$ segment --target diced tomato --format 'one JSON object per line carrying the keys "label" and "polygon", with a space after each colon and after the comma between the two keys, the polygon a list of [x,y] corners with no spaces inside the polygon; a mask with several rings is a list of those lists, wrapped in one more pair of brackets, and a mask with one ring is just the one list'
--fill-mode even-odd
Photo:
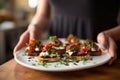
{"label": "diced tomato", "polygon": [[84,51],[86,53],[90,51],[90,48],[88,47],[83,46],[83,48],[82,46],[80,50]]}
{"label": "diced tomato", "polygon": [[84,52],[89,52],[90,50],[89,46],[88,48],[87,46],[84,50],[86,51]]}
{"label": "diced tomato", "polygon": [[30,40],[29,43],[31,46],[35,46],[35,40]]}
{"label": "diced tomato", "polygon": [[53,44],[48,44],[44,47],[47,49],[48,49],[52,48]]}
{"label": "diced tomato", "polygon": [[82,49],[86,52],[89,52],[90,50],[90,48],[88,47],[86,47]]}
{"label": "diced tomato", "polygon": [[78,40],[74,38],[70,40],[70,43],[77,43],[78,41]]}
{"label": "diced tomato", "polygon": [[77,43],[73,43],[72,46],[77,46],[79,44]]}
{"label": "diced tomato", "polygon": [[30,47],[28,51],[29,53],[33,53],[34,52],[34,48]]}
{"label": "diced tomato", "polygon": [[80,54],[85,54],[85,53],[81,47],[80,50],[78,53],[78,54],[82,55]]}
{"label": "diced tomato", "polygon": [[70,43],[74,43],[74,39],[72,39],[71,38]]}
{"label": "diced tomato", "polygon": [[96,45],[94,45],[95,50],[98,51],[99,49],[100,48]]}

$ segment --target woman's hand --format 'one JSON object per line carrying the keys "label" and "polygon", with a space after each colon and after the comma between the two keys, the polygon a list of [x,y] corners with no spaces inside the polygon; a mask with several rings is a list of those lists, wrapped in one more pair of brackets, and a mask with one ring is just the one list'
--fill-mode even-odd
{"label": "woman's hand", "polygon": [[102,32],[98,34],[97,39],[98,43],[102,46],[103,49],[107,49],[109,53],[111,56],[111,58],[109,62],[109,65],[112,64],[113,61],[117,58],[116,53],[116,51],[117,47],[115,41],[112,39],[113,38],[103,32]]}
{"label": "woman's hand", "polygon": [[21,36],[18,43],[14,49],[14,53],[23,47],[27,45],[25,44],[29,42],[29,40],[36,39],[40,39],[40,38],[45,31],[46,33],[47,28],[49,27],[50,13],[50,8],[48,0],[38,0],[38,4],[35,15],[34,16],[31,22],[31,23],[28,28]]}
{"label": "woman's hand", "polygon": [[14,53],[20,49],[26,46],[26,43],[29,43],[29,40],[34,40],[35,39],[39,40],[42,35],[43,30],[39,29],[41,28],[34,25],[30,25],[26,31],[21,35],[19,40],[17,44],[14,49]]}

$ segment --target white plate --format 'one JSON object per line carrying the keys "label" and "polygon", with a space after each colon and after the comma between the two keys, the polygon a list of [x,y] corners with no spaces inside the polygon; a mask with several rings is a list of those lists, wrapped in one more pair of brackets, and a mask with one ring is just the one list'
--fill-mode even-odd
{"label": "white plate", "polygon": [[25,48],[23,48],[17,52],[14,56],[15,59],[18,64],[19,62],[19,64],[28,68],[35,69],[33,70],[48,71],[54,71],[52,72],[56,71],[60,72],[61,71],[70,71],[79,70],[86,69],[94,67],[101,65],[105,63],[109,60],[110,60],[111,57],[110,56],[107,51],[103,52],[104,53],[100,56],[92,56],[92,60],[87,60],[84,65],[82,61],[80,61],[76,64],[78,65],[72,64],[74,63],[69,63],[69,66],[64,65],[62,64],[58,64],[59,62],[46,63],[48,64],[47,67],[45,67],[41,65],[37,62],[36,61],[36,57],[33,57],[30,59],[29,60],[30,56],[26,56],[25,53]]}

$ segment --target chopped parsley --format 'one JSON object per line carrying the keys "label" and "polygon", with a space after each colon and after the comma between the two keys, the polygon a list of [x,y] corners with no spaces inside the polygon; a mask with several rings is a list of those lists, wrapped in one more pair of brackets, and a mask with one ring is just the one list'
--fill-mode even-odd
{"label": "chopped parsley", "polygon": [[40,65],[44,67],[48,67],[48,65],[46,61],[45,61],[38,62],[38,65]]}
{"label": "chopped parsley", "polygon": [[63,57],[62,59],[61,57],[60,64],[63,64],[67,66],[69,65],[70,59],[66,57]]}
{"label": "chopped parsley", "polygon": [[86,64],[87,59],[84,57],[83,56],[81,60],[84,65]]}
{"label": "chopped parsley", "polygon": [[72,63],[75,65],[78,65],[76,64],[80,61],[78,59],[77,61],[74,57],[72,60]]}
{"label": "chopped parsley", "polygon": [[93,64],[96,64],[96,62],[93,62]]}
{"label": "chopped parsley", "polygon": [[49,54],[50,58],[52,58],[58,55],[54,54],[50,54],[50,56]]}
{"label": "chopped parsley", "polygon": [[43,61],[42,60],[42,64],[41,62],[42,66],[47,67],[47,62]]}
{"label": "chopped parsley", "polygon": [[60,63],[56,63],[54,66],[54,67],[58,67]]}
{"label": "chopped parsley", "polygon": [[63,65],[69,66],[69,63],[73,63],[74,65],[78,65],[77,64],[79,61],[74,58],[63,57],[62,59],[61,57],[60,64],[65,64]]}
{"label": "chopped parsley", "polygon": [[36,64],[34,63],[31,65],[36,66]]}
{"label": "chopped parsley", "polygon": [[50,36],[49,39],[51,41],[56,38],[58,37],[54,36]]}

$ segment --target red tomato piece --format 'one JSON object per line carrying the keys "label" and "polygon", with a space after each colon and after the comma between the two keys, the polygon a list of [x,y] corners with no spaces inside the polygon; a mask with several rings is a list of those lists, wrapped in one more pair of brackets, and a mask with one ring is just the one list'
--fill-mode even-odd
{"label": "red tomato piece", "polygon": [[34,48],[30,47],[28,51],[29,53],[33,53],[34,52]]}
{"label": "red tomato piece", "polygon": [[35,40],[30,40],[29,43],[31,46],[35,46]]}
{"label": "red tomato piece", "polygon": [[86,53],[90,51],[90,48],[88,47],[83,46],[82,48],[81,46],[82,51],[84,51]]}
{"label": "red tomato piece", "polygon": [[52,48],[53,44],[48,44],[44,47],[47,49],[48,49]]}
{"label": "red tomato piece", "polygon": [[94,45],[95,50],[98,51],[99,49],[100,48],[96,45]]}
{"label": "red tomato piece", "polygon": [[79,44],[77,43],[73,43],[72,46],[77,46]]}

